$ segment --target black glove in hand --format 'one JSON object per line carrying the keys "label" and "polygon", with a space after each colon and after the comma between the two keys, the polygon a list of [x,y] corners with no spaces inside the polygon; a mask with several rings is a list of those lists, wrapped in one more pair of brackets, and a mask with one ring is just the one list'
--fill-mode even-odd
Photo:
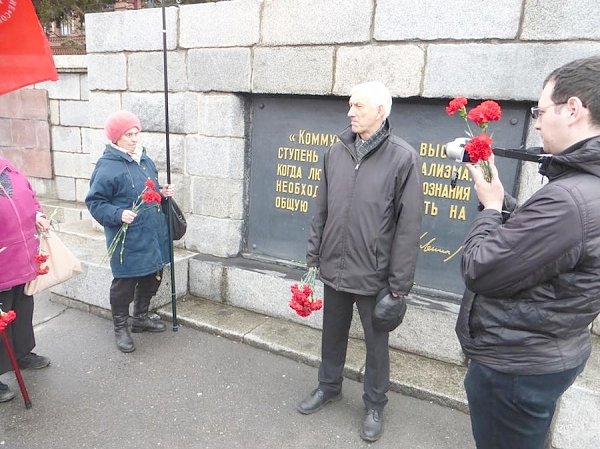
{"label": "black glove in hand", "polygon": [[406,300],[405,296],[400,296],[396,298],[392,296],[388,288],[386,287],[380,291],[376,298],[376,304],[373,313],[372,319],[374,328],[379,331],[390,332],[397,328],[402,322],[406,312],[407,308]]}

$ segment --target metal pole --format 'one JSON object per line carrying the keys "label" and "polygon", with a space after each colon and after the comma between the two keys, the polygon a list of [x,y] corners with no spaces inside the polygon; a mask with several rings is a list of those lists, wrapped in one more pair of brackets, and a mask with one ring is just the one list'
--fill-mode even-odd
{"label": "metal pole", "polygon": [[[166,15],[165,6],[165,1],[161,0],[162,16],[163,50],[163,67],[164,89],[165,119],[166,164],[167,178],[167,183],[171,184],[170,151],[169,111],[168,104],[168,96],[167,53]],[[172,324],[172,328],[173,332],[178,331],[178,324],[176,308],[176,295],[175,272],[174,250],[173,243],[173,220],[171,204],[171,197],[167,197],[167,218],[169,233],[169,247],[171,283]]]}
{"label": "metal pole", "polygon": [[15,356],[13,346],[8,336],[6,329],[0,331],[8,357],[15,373],[17,380],[26,408],[29,409],[32,407],[32,404],[29,396],[23,379],[20,370],[18,363]]}

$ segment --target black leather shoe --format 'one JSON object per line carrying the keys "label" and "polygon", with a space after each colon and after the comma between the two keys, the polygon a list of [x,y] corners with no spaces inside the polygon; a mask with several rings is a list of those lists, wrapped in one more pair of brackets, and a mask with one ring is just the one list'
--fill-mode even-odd
{"label": "black leather shoe", "polygon": [[340,400],[342,396],[341,392],[333,396],[325,394],[322,390],[317,388],[308,396],[297,405],[297,410],[301,413],[306,415],[314,413],[320,410],[327,404],[331,402],[335,402]]}
{"label": "black leather shoe", "polygon": [[373,409],[369,409],[366,414],[361,428],[360,435],[362,439],[369,442],[373,442],[378,440],[381,436],[383,432],[383,411]]}
{"label": "black leather shoe", "polygon": [[32,352],[30,352],[17,361],[20,369],[41,369],[46,367],[50,365],[51,361],[48,357],[38,355]]}

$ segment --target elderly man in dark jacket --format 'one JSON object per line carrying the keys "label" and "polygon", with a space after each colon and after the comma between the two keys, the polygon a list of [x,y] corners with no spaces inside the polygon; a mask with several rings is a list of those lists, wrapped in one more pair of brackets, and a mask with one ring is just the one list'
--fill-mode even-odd
{"label": "elderly man in dark jacket", "polygon": [[320,276],[325,286],[322,344],[322,360],[319,370],[319,386],[296,407],[302,414],[318,412],[325,404],[340,399],[349,331],[355,302],[361,319],[367,349],[363,399],[367,412],[361,430],[361,438],[373,442],[381,436],[383,428],[383,409],[387,401],[386,393],[389,388],[389,360],[388,333],[373,328],[372,317],[377,293],[386,287],[394,297],[406,296],[412,288],[418,250],[422,204],[422,189],[419,177],[418,154],[408,143],[391,133],[388,120],[392,102],[388,88],[377,82],[369,82],[357,86],[353,89],[349,103],[350,126],[339,136],[340,140],[324,153],[324,170],[311,227],[306,265],[320,268]]}
{"label": "elderly man in dark jacket", "polygon": [[545,152],[551,155],[542,166],[541,173],[550,180],[502,224],[503,188],[495,168],[492,183],[486,182],[478,168],[469,165],[479,199],[485,208],[475,219],[466,238],[462,262],[463,275],[467,286],[457,325],[457,334],[470,364],[465,380],[473,431],[478,449],[543,449],[557,401],[584,368],[591,351],[589,327],[600,310],[600,57],[573,61],[553,71],[546,80],[537,107],[531,108],[536,129],[540,132]]}

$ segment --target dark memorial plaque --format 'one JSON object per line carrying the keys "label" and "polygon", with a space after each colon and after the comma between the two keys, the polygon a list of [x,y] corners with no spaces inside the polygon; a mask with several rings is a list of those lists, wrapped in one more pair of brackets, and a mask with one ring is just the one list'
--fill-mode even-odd
{"label": "dark memorial plaque", "polygon": [[[304,263],[313,202],[318,192],[318,185],[322,172],[324,151],[338,139],[337,135],[349,125],[347,98],[318,98],[271,96],[254,96],[252,124],[247,252],[276,259]],[[465,136],[466,123],[458,116],[448,117],[444,109],[448,101],[425,101],[421,103],[394,102],[390,118],[393,133],[403,138],[421,154],[420,169],[424,192],[423,219],[419,257],[415,281],[417,287],[438,295],[454,298],[463,292],[464,286],[460,272],[460,258],[463,240],[470,222],[477,212],[478,201],[467,170],[446,157],[444,144],[457,137]],[[503,112],[502,121],[490,124],[495,147],[518,148],[523,144],[527,114],[525,107],[501,102]],[[496,161],[506,192],[514,193],[519,171],[519,161],[496,156]],[[450,178],[454,165],[458,169],[459,179],[455,189],[450,188]],[[480,101],[469,101],[469,109]]]}

